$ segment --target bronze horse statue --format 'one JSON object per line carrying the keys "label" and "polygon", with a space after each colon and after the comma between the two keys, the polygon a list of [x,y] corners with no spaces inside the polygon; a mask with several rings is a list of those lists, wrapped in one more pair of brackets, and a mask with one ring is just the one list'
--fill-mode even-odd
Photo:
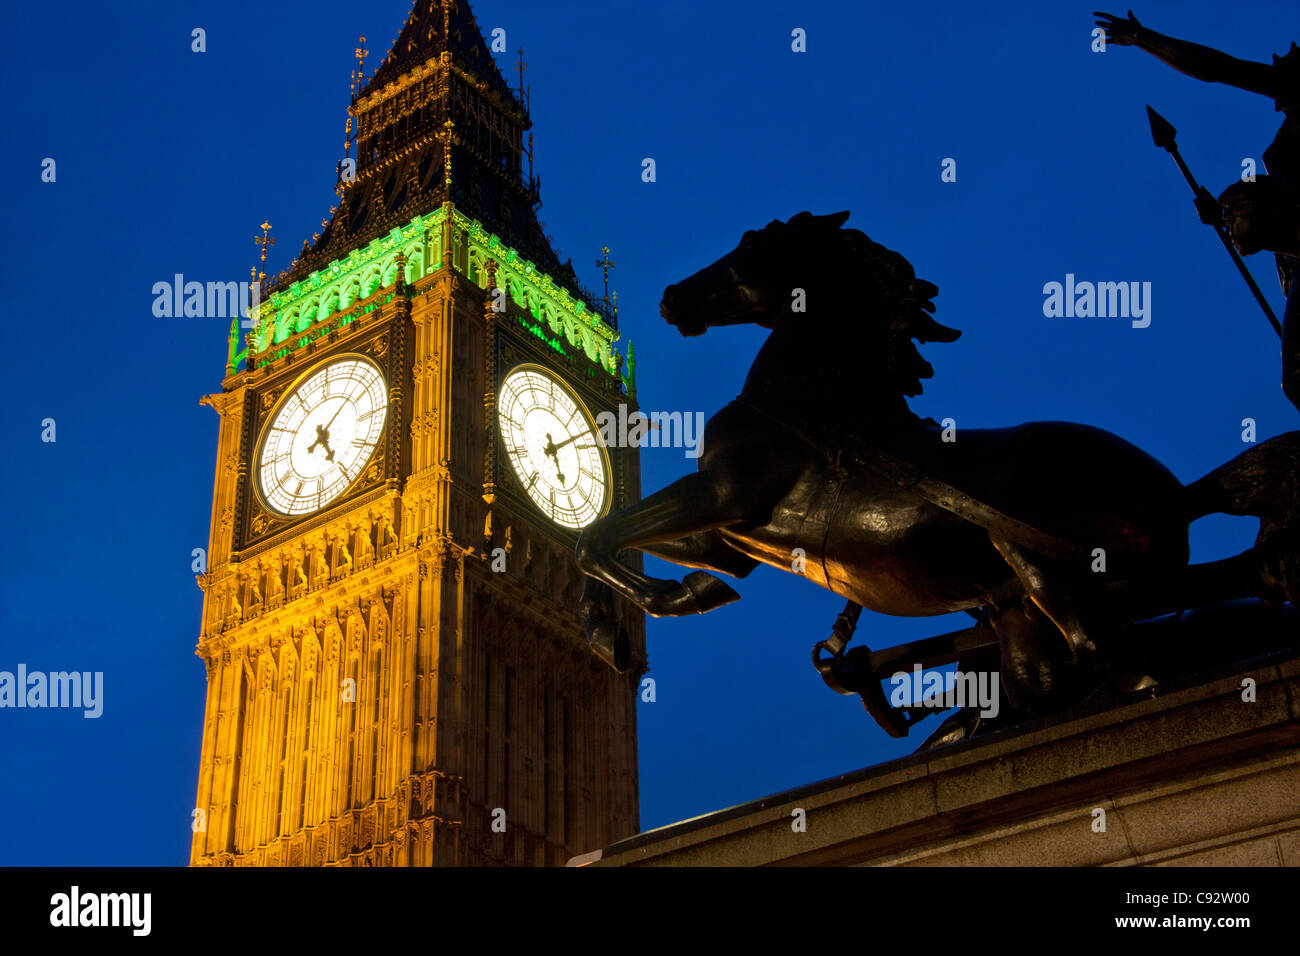
{"label": "bronze horse statue", "polygon": [[[966,610],[995,632],[1001,682],[1012,708],[1022,715],[1062,709],[1080,700],[1106,678],[1128,689],[1150,683],[1144,674],[1108,674],[1093,638],[1118,620],[1135,620],[1133,602],[1103,600],[1118,582],[1146,582],[1138,592],[1169,596],[1176,610],[1186,590],[1189,520],[1214,511],[1266,515],[1263,536],[1291,523],[1292,486],[1299,432],[1261,444],[1187,488],[1161,463],[1113,433],[1077,423],[1035,422],[1007,428],[950,430],[914,415],[906,402],[934,372],[914,343],[953,342],[961,334],[933,319],[936,286],[916,276],[906,258],[843,226],[848,212],[818,217],[806,212],[745,234],[736,250],[664,291],[660,313],[686,337],[713,327],[751,322],[771,330],[737,398],[708,420],[697,471],[585,528],[577,544],[576,561],[589,579],[581,610],[592,643],[612,646],[615,666],[627,665],[626,641],[617,624],[609,589],[656,617],[704,613],[740,597],[713,572],[744,578],[760,563],[798,572],[856,605],[894,616],[928,616]],[[696,570],[677,581],[648,577],[620,557],[622,549],[636,549]],[[1262,589],[1259,561],[1235,565],[1231,597]],[[1286,458],[1285,477],[1266,463]]]}

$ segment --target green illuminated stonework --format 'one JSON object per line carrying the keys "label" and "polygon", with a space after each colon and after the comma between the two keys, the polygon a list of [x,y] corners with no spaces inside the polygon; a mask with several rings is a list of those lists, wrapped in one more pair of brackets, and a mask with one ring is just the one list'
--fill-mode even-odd
{"label": "green illuminated stonework", "polygon": [[304,347],[324,335],[346,326],[361,317],[391,302],[397,293],[390,293],[359,308],[312,326],[306,333],[287,342],[280,348],[270,352],[257,359],[255,365],[259,368],[287,355],[295,348]]}
{"label": "green illuminated stonework", "polygon": [[[620,335],[590,305],[559,284],[481,225],[447,204],[431,213],[419,217],[269,296],[253,312],[255,330],[252,334],[255,367],[260,367],[286,355],[391,300],[394,294],[355,310],[352,305],[397,282],[398,254],[405,255],[404,283],[412,284],[448,265],[483,289],[487,286],[486,262],[497,262],[497,284],[532,321],[521,315],[519,325],[561,355],[579,352],[611,374],[619,375],[619,356],[613,345]],[[248,357],[248,349],[239,350],[237,325],[232,323],[228,363],[231,373]]]}

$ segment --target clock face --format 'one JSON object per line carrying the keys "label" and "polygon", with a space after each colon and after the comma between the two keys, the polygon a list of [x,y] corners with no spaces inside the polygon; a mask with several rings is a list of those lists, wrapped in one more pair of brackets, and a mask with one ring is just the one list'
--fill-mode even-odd
{"label": "clock face", "polygon": [[386,385],[378,367],[370,359],[349,355],[320,366],[309,373],[282,399],[263,432],[258,449],[256,483],[263,503],[279,515],[292,516],[315,512],[343,494],[361,473],[376,450],[385,421],[388,401]]}
{"label": "clock face", "polygon": [[606,512],[610,496],[609,464],[604,448],[600,445],[593,420],[577,396],[539,366],[520,366],[509,373],[500,386],[498,402],[499,427],[506,453],[523,489],[540,510],[558,525],[576,530],[584,527]]}

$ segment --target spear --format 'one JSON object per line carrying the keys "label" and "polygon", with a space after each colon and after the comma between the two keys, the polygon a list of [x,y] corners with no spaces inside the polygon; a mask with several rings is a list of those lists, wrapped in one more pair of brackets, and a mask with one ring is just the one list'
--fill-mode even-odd
{"label": "spear", "polygon": [[[1208,190],[1197,182],[1180,154],[1176,142],[1177,130],[1150,106],[1146,106],[1151,132],[1155,145],[1166,150],[1172,155],[1182,174],[1198,199],[1207,197],[1213,202],[1213,197]],[[1282,328],[1271,308],[1247,268],[1224,228],[1214,224],[1214,229],[1278,336],[1282,337]]]}

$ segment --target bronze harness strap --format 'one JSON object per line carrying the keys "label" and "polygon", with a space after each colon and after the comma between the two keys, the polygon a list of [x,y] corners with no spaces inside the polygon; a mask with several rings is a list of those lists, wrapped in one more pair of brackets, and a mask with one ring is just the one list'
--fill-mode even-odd
{"label": "bronze harness strap", "polygon": [[845,450],[855,464],[861,464],[931,503],[1037,553],[1062,561],[1088,560],[1089,550],[1077,544],[1049,534],[1022,522],[938,479],[925,475],[914,465],[876,446],[868,446],[858,449],[856,440],[849,439]]}
{"label": "bronze harness strap", "polygon": [[1091,552],[1080,545],[1049,534],[1022,522],[938,479],[924,474],[913,464],[890,453],[877,445],[869,444],[851,436],[847,437],[840,449],[827,447],[800,430],[744,398],[737,398],[736,402],[760,414],[825,454],[833,461],[847,460],[849,464],[865,467],[925,500],[1008,540],[1045,556],[1064,561],[1087,560]]}

